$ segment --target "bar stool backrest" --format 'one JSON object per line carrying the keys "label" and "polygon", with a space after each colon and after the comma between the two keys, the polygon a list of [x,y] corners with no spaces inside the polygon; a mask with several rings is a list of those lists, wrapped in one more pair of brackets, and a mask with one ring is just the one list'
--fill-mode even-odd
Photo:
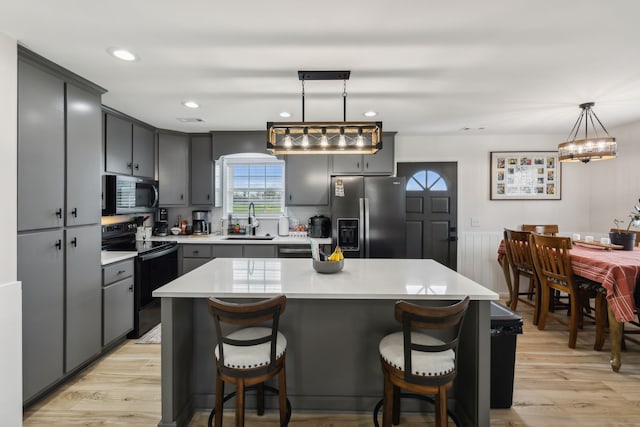
{"label": "bar stool backrest", "polygon": [[[404,355],[404,369],[405,381],[415,384],[435,386],[447,383],[455,377],[457,369],[457,350],[461,329],[465,314],[469,304],[469,296],[451,306],[439,307],[431,307],[414,304],[403,300],[396,302],[395,309],[395,319],[402,323],[403,331]],[[456,369],[451,372],[437,376],[414,375],[412,367],[412,351],[429,353],[442,352],[450,349],[456,353],[455,362]],[[411,341],[411,331],[416,330],[438,330],[438,338],[444,343],[437,345],[422,345]]]}
{"label": "bar stool backrest", "polygon": [[[244,375],[243,370],[232,368],[225,366],[224,344],[235,346],[254,346],[265,343],[270,343],[270,357],[268,365],[257,368],[252,368],[247,376],[255,376],[272,371],[275,367],[276,361],[276,348],[279,320],[280,315],[284,312],[286,305],[286,295],[280,295],[270,299],[252,303],[242,304],[227,302],[211,297],[208,302],[210,312],[214,319],[219,355],[219,369],[225,374],[238,377]],[[263,337],[251,339],[232,339],[223,334],[223,323],[247,327],[259,325],[270,324],[271,333]]]}

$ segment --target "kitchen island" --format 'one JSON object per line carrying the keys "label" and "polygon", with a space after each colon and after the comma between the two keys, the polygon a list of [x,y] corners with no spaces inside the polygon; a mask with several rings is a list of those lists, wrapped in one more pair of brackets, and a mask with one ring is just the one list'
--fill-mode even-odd
{"label": "kitchen island", "polygon": [[154,291],[153,296],[162,298],[162,417],[158,426],[186,426],[195,409],[213,408],[215,377],[214,345],[214,326],[207,309],[207,298],[211,296],[232,300],[247,301],[284,294],[288,297],[287,307],[280,321],[280,329],[287,337],[287,391],[294,411],[315,411],[370,412],[382,397],[383,381],[377,344],[384,335],[402,327],[394,319],[394,302],[401,299],[432,305],[445,305],[470,295],[471,301],[465,320],[459,348],[458,376],[450,397],[450,404],[464,425],[489,426],[490,354],[490,301],[499,299],[497,294],[432,260],[384,259],[346,259],[343,272],[330,275],[316,274],[309,259],[217,258]]}

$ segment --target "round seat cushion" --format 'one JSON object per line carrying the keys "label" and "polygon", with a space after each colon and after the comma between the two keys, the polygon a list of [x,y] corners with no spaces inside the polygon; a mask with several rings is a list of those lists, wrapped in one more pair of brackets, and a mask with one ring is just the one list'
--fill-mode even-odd
{"label": "round seat cushion", "polygon": [[[229,368],[240,369],[250,369],[268,365],[270,360],[270,342],[260,344],[251,346],[235,346],[228,344],[224,344],[224,354],[225,358],[224,365]],[[248,340],[255,339],[271,335],[271,329],[264,327],[251,327],[238,330],[231,333],[226,337],[238,340]],[[277,331],[276,348],[276,359],[278,359],[285,353],[287,341],[284,335]],[[215,345],[215,354],[216,360],[219,360],[219,345]]]}
{"label": "round seat cushion", "polygon": [[[412,350],[412,374],[422,376],[439,376],[452,372],[455,368],[455,354],[453,350],[449,349],[441,352],[424,352]],[[403,332],[399,331],[386,336],[380,341],[379,348],[380,355],[384,361],[399,370],[404,372],[404,351]],[[424,333],[416,332],[411,332],[411,338],[412,343],[423,345],[441,345],[445,343],[439,339]]]}

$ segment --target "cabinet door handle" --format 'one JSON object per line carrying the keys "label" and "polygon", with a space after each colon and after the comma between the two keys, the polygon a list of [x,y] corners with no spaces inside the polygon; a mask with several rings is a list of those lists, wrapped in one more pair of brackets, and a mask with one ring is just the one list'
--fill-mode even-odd
{"label": "cabinet door handle", "polygon": [[291,202],[292,198],[292,194],[289,195],[289,199]]}
{"label": "cabinet door handle", "polygon": [[73,208],[75,209],[72,209],[71,214],[74,218],[77,218],[77,212],[78,212],[77,208]]}
{"label": "cabinet door handle", "polygon": [[128,289],[129,289],[130,292],[134,292],[134,288],[133,285],[130,285]]}
{"label": "cabinet door handle", "polygon": [[368,161],[367,163],[366,161],[365,168],[366,169],[370,168],[369,167]]}
{"label": "cabinet door handle", "polygon": [[193,253],[197,255],[198,253],[199,255],[199,251],[198,250],[194,250]]}
{"label": "cabinet door handle", "polygon": [[59,250],[63,249],[62,248],[62,242],[59,238],[55,244],[55,247]]}
{"label": "cabinet door handle", "polygon": [[135,169],[138,170],[139,170],[139,165],[137,162],[135,165]]}
{"label": "cabinet door handle", "polygon": [[207,194],[207,200],[210,200],[210,194]]}
{"label": "cabinet door handle", "polygon": [[182,193],[180,196],[181,201],[182,200],[184,199],[184,195]]}
{"label": "cabinet door handle", "polygon": [[132,163],[130,162],[127,163],[127,168],[130,169],[132,168]]}
{"label": "cabinet door handle", "polygon": [[360,162],[357,162],[356,169],[359,169],[360,167]]}
{"label": "cabinet door handle", "polygon": [[77,247],[77,239],[75,236],[71,241],[70,243],[73,247]]}
{"label": "cabinet door handle", "polygon": [[122,274],[126,272],[126,270],[120,270],[116,273],[119,275]]}
{"label": "cabinet door handle", "polygon": [[61,219],[62,217],[62,208],[60,208],[56,211],[55,215],[59,218]]}

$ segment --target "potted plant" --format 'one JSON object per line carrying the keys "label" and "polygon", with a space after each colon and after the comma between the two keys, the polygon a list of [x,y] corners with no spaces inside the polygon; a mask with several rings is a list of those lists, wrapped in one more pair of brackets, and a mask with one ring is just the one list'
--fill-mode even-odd
{"label": "potted plant", "polygon": [[616,231],[609,232],[611,243],[613,244],[622,245],[625,250],[633,250],[635,245],[636,235],[634,232],[630,232],[631,225],[636,226],[640,226],[640,206],[636,205],[629,216],[630,219],[625,232],[620,229],[620,224],[625,222],[622,220],[614,219],[614,223],[616,224]]}

